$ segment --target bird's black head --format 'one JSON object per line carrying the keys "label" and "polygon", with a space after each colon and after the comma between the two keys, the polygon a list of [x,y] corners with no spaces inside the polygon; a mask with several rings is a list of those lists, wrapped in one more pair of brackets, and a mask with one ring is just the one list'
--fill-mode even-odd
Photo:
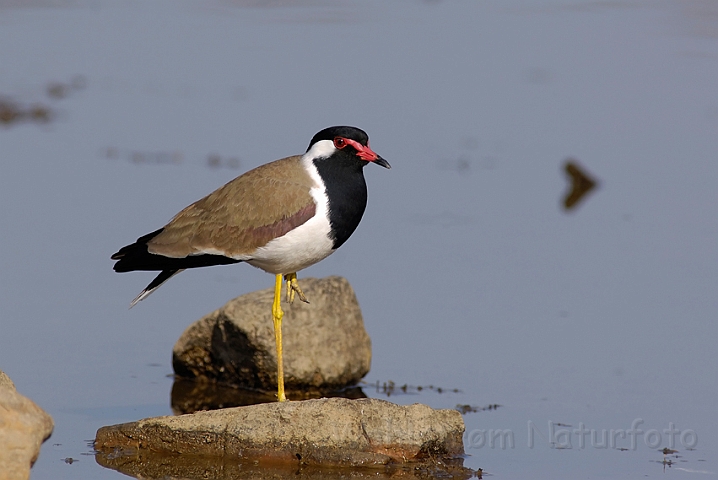
{"label": "bird's black head", "polygon": [[353,158],[362,160],[361,165],[364,166],[370,161],[386,168],[390,168],[389,163],[370,149],[368,135],[362,130],[358,128],[349,126],[333,126],[320,131],[313,137],[306,152],[316,149],[316,157],[328,157],[340,151],[344,154],[352,156]]}
{"label": "bird's black head", "polygon": [[308,150],[317,142],[323,140],[329,140],[333,141],[336,137],[340,137],[350,139],[360,143],[363,146],[367,146],[369,142],[368,134],[359,128],[348,126],[334,126],[326,128],[315,134],[310,143]]}

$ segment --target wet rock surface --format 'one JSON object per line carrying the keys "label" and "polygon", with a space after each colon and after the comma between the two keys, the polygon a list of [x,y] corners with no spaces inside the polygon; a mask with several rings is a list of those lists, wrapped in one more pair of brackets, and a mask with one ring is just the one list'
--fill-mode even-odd
{"label": "wet rock surface", "polygon": [[0,371],[0,480],[17,480],[29,478],[31,466],[38,457],[41,445],[51,434],[54,426],[52,418],[32,401],[17,392],[13,383],[6,374]]}
{"label": "wet rock surface", "polygon": [[[327,392],[354,385],[369,371],[371,360],[371,342],[365,329],[359,305],[353,290],[346,279],[334,276],[320,279],[300,278],[300,286],[311,303],[306,304],[298,300],[290,305],[283,301],[282,306],[285,313],[283,324],[285,387],[291,400],[293,392]],[[173,350],[173,368],[180,377],[202,379],[272,392],[276,390],[276,348],[271,314],[273,287],[238,297],[194,323],[181,335]]]}
{"label": "wet rock surface", "polygon": [[[456,410],[436,410],[424,405],[399,406],[383,400],[329,398],[295,402],[271,403],[171,417],[160,417],[100,428],[97,433],[95,447],[100,453],[97,462],[120,470],[128,468],[142,469],[149,478],[163,475],[195,477],[198,472],[189,474],[169,470],[195,467],[202,472],[224,464],[277,465],[285,469],[340,467],[417,471],[438,468],[466,473],[459,457],[464,453],[462,439],[464,427],[461,415]],[[164,465],[166,472],[156,470]]]}

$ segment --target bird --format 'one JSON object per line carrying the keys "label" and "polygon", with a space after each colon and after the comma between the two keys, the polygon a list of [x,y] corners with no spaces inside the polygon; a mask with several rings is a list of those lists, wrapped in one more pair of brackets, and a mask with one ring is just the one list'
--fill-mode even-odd
{"label": "bird", "polygon": [[296,273],[328,257],[348,240],[359,224],[367,205],[367,190],[363,169],[369,162],[390,169],[390,164],[370,148],[368,135],[361,129],[349,126],[332,126],[315,134],[304,154],[287,157],[257,167],[237,177],[203,198],[181,210],[165,226],[138,238],[134,243],[125,246],[111,256],[114,272],[151,271],[161,272],[131,301],[130,308],[148,296],[172,277],[186,269],[243,262],[275,275],[272,315],[277,353],[277,399],[285,402],[281,325],[283,314],[281,307],[281,293],[284,280],[286,284],[286,300],[291,304],[296,295],[303,301],[309,303],[298,282]]}

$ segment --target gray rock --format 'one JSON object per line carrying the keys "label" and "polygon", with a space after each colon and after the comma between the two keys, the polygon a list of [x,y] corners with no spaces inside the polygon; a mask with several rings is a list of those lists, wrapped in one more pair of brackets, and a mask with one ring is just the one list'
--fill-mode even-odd
{"label": "gray rock", "polygon": [[[283,464],[297,467],[314,466],[384,468],[391,465],[422,464],[441,465],[464,453],[462,438],[464,426],[461,414],[454,410],[436,410],[424,405],[401,406],[379,399],[357,399],[327,398],[294,402],[277,402],[177,416],[150,418],[136,422],[105,427],[97,431],[95,448],[104,454],[105,458],[125,465],[127,458],[141,456],[150,463],[149,456],[181,455],[177,458],[203,458],[214,457],[213,464],[231,461],[251,461],[254,465]],[[169,463],[167,459],[153,463]]]}
{"label": "gray rock", "polygon": [[28,479],[30,475],[30,469],[38,456],[42,442],[48,438],[52,432],[54,426],[52,418],[32,401],[17,392],[13,382],[0,370],[0,480],[13,480]]}
{"label": "gray rock", "polygon": [[[354,292],[347,280],[340,277],[329,277],[321,279],[300,278],[300,285],[311,304],[305,304],[297,299],[291,306],[284,302],[283,339],[285,387],[292,399],[291,392],[325,392],[356,384],[369,370],[371,359],[371,343],[363,324],[361,312]],[[240,296],[194,323],[183,333],[173,349],[173,368],[180,377],[205,379],[268,391],[276,390],[276,351],[271,310],[274,292],[271,288]]]}

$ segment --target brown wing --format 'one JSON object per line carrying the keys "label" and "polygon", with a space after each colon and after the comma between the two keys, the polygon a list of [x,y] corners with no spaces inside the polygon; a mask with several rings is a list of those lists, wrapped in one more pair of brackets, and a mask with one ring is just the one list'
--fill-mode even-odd
{"label": "brown wing", "polygon": [[236,178],[207,196],[182,210],[165,226],[163,231],[147,243],[149,252],[174,258],[203,253],[214,253],[234,257],[250,254],[273,239],[290,231],[315,216],[316,207],[309,190],[316,185],[300,163],[300,156],[293,156],[263,165]]}

